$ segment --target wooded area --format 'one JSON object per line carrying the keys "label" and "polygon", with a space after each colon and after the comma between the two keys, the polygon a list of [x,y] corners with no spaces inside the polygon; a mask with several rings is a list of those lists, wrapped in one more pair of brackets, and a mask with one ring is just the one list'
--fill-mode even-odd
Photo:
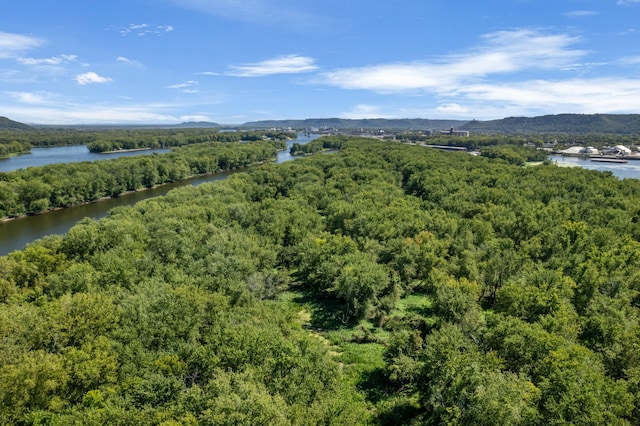
{"label": "wooded area", "polygon": [[338,154],[313,156],[278,165],[268,164],[222,181],[173,190],[167,195],[113,210],[105,220],[83,220],[65,235],[49,237],[0,259],[0,418],[9,424],[306,425],[334,424],[628,425],[640,423],[640,181],[633,179],[619,180],[607,173],[545,165],[521,168],[506,161],[368,139],[332,139],[318,142],[343,146]]}
{"label": "wooded area", "polygon": [[10,172],[0,172],[0,218],[20,216],[97,200],[103,197],[114,197],[128,191],[133,191],[204,174],[210,174],[245,167],[255,163],[275,159],[278,150],[286,149],[286,143],[281,141],[259,141],[261,142],[231,143],[211,142],[180,147],[167,154],[155,154],[100,161],[58,164],[22,169]]}
{"label": "wooded area", "polygon": [[29,152],[32,147],[47,147],[77,145],[86,145],[90,152],[102,152],[138,149],[158,149],[210,142],[232,142],[270,140],[283,141],[296,138],[296,132],[268,130],[256,130],[221,132],[217,129],[203,128],[147,129],[118,129],[107,130],[42,129],[27,131],[8,130],[0,131],[0,158],[19,153]]}

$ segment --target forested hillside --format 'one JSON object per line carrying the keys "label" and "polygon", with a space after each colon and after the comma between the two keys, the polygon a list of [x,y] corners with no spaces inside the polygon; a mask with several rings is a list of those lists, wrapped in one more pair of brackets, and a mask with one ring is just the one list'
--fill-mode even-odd
{"label": "forested hillside", "polygon": [[285,128],[290,127],[296,129],[315,128],[350,129],[418,129],[448,129],[451,127],[458,127],[468,122],[461,120],[433,119],[353,119],[331,118],[320,118],[316,119],[292,120],[271,120],[257,121],[244,123],[241,127],[255,129],[274,128]]}
{"label": "forested hillside", "polygon": [[574,133],[583,134],[587,133],[604,134],[640,134],[640,114],[558,114],[533,117],[510,117],[498,120],[482,121],[474,120],[463,125],[461,129],[477,132],[492,133]]}
{"label": "forested hillside", "polygon": [[181,188],[129,208],[119,208],[100,221],[86,219],[63,236],[52,236],[0,259],[0,417],[6,424],[285,425],[427,424],[538,425],[639,425],[640,419],[640,181],[618,180],[609,174],[554,166],[518,167],[506,161],[373,140],[332,139],[326,145],[343,146],[339,154],[313,156],[278,165],[271,164],[229,177],[226,181]]}
{"label": "forested hillside", "polygon": [[11,130],[26,131],[33,130],[33,128],[23,123],[17,122],[10,119],[6,117],[0,117],[0,130]]}

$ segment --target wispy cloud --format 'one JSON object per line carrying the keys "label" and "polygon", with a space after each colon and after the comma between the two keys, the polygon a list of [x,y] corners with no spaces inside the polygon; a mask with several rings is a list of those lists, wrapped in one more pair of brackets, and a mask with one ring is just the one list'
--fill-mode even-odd
{"label": "wispy cloud", "polygon": [[294,0],[184,0],[173,0],[174,3],[180,6],[200,12],[235,20],[250,21],[266,24],[279,23],[285,21],[294,26],[297,22],[305,22],[305,25],[312,25],[314,21],[317,17],[312,16],[307,12],[303,11],[298,1]]}
{"label": "wispy cloud", "polygon": [[640,56],[631,56],[629,57],[621,58],[619,62],[624,65],[639,65],[640,63]]}
{"label": "wispy cloud", "polygon": [[34,117],[38,117],[37,124],[71,124],[84,123],[99,124],[146,123],[150,124],[157,123],[178,123],[186,121],[214,121],[211,117],[205,114],[176,114],[175,111],[181,109],[182,105],[170,104],[118,105],[94,104],[79,104],[62,100],[58,104],[35,106],[34,105],[22,106],[14,104],[9,105],[0,103],[0,110],[11,110],[12,119],[25,122],[32,122]]}
{"label": "wispy cloud", "polygon": [[[358,119],[384,118],[391,119],[397,118],[418,117],[446,118],[450,119],[458,117],[466,119],[472,115],[472,110],[465,106],[455,103],[446,103],[430,108],[426,108],[398,107],[386,105],[379,105],[359,104],[349,111],[341,114],[341,118]],[[486,117],[495,118],[493,114]]]}
{"label": "wispy cloud", "polygon": [[[637,101],[640,97],[640,79],[611,77],[576,77],[576,71],[582,73],[604,65],[634,65],[640,63],[640,57],[633,56],[610,63],[576,61],[590,53],[574,47],[581,40],[570,35],[548,34],[530,30],[515,30],[489,34],[484,37],[481,45],[465,53],[449,55],[430,61],[407,63],[382,64],[365,67],[341,69],[320,74],[321,83],[344,89],[364,90],[385,95],[413,94],[427,96],[436,101],[437,105],[426,110],[409,110],[403,107],[359,105],[344,115],[352,117],[395,117],[420,116],[488,119],[520,114],[575,112],[586,113],[608,112],[613,113],[629,113],[637,111]],[[540,75],[535,80],[530,77],[533,70]]]}
{"label": "wispy cloud", "polygon": [[637,100],[640,96],[640,79],[593,78],[591,79],[573,79],[558,81],[535,80],[518,82],[507,84],[478,84],[460,88],[459,93],[469,100],[496,102],[524,107],[533,105],[544,106],[550,112],[571,111],[578,111],[583,113],[610,112],[629,112],[637,109]]}
{"label": "wispy cloud", "polygon": [[25,92],[7,91],[6,94],[18,102],[21,103],[33,105],[41,105],[50,103],[51,100],[56,98],[58,96],[52,93],[40,91],[34,92]]}
{"label": "wispy cloud", "polygon": [[193,93],[198,93],[200,92],[192,87],[196,85],[197,85],[198,81],[191,80],[181,83],[177,84],[168,86],[166,86],[166,88],[179,90],[184,93],[195,94]]}
{"label": "wispy cloud", "polygon": [[565,16],[576,18],[592,16],[599,15],[600,13],[601,12],[590,10],[573,10],[575,11],[570,11],[566,13],[565,12]]}
{"label": "wispy cloud", "polygon": [[343,118],[356,119],[387,118],[390,118],[387,113],[383,111],[381,107],[376,105],[362,104],[358,104],[350,111],[344,114],[343,113]]}
{"label": "wispy cloud", "polygon": [[108,77],[101,76],[94,72],[85,72],[87,73],[80,74],[75,76],[74,79],[78,84],[83,85],[94,84],[107,83],[112,81],[112,79]]}
{"label": "wispy cloud", "polygon": [[579,38],[563,34],[543,34],[533,30],[524,30],[502,31],[488,34],[483,37],[483,45],[467,53],[450,55],[433,61],[385,64],[356,68],[346,68],[324,73],[321,76],[327,84],[347,89],[357,89],[368,90],[384,93],[398,93],[410,91],[446,91],[463,83],[469,83],[496,74],[512,73],[525,70],[543,69],[552,70],[574,63],[576,59],[586,55],[586,51],[570,48]]}
{"label": "wispy cloud", "polygon": [[260,77],[278,74],[293,74],[313,71],[318,69],[313,58],[295,55],[286,55],[256,63],[234,66],[229,66],[230,70],[222,75],[241,77]]}
{"label": "wispy cloud", "polygon": [[561,71],[570,71],[583,70],[587,70],[591,69],[595,67],[608,65],[608,63],[604,62],[589,62],[585,63],[580,63],[568,64],[563,66],[559,68]]}
{"label": "wispy cloud", "polygon": [[11,33],[0,32],[0,59],[12,58],[23,52],[39,46],[45,43],[44,40],[34,37]]}
{"label": "wispy cloud", "polygon": [[133,60],[123,56],[118,56],[116,59],[117,62],[120,63],[129,65],[134,66],[142,66],[142,65],[139,61]]}
{"label": "wispy cloud", "polygon": [[34,66],[53,66],[76,61],[78,57],[75,55],[64,55],[63,55],[46,58],[37,59],[35,58],[26,58],[22,57],[16,59],[21,63],[25,65]]}
{"label": "wispy cloud", "polygon": [[640,2],[640,0],[618,0],[617,3],[619,5],[628,5],[639,4]]}
{"label": "wispy cloud", "polygon": [[118,30],[123,36],[134,34],[138,36],[155,35],[159,36],[160,35],[170,32],[174,30],[173,26],[169,25],[153,25],[144,23],[142,24],[131,24],[125,27],[119,28]]}

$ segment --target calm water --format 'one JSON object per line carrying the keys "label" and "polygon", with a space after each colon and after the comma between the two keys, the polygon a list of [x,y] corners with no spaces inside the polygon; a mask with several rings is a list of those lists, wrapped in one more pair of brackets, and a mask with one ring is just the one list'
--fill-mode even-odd
{"label": "calm water", "polygon": [[629,160],[628,163],[614,163],[592,162],[591,161],[574,157],[565,157],[557,155],[553,155],[549,157],[551,160],[559,165],[566,165],[577,166],[592,170],[605,171],[609,171],[619,179],[630,178],[640,179],[640,160]]}
{"label": "calm water", "polygon": [[85,145],[79,145],[75,146],[67,146],[47,148],[32,148],[31,153],[27,154],[23,154],[4,159],[0,159],[0,172],[7,172],[23,168],[61,163],[104,160],[127,156],[133,156],[146,155],[154,153],[168,153],[169,149],[159,149],[124,152],[107,154],[93,153],[89,152]]}
{"label": "calm water", "polygon": [[[15,250],[22,249],[26,244],[51,234],[64,234],[77,222],[85,217],[98,218],[105,217],[110,209],[120,206],[132,205],[143,199],[164,195],[169,191],[175,188],[186,185],[198,185],[202,183],[225,179],[229,175],[243,171],[237,170],[213,175],[195,178],[165,185],[157,188],[126,194],[116,198],[55,211],[40,215],[21,218],[0,224],[0,256],[5,255]],[[50,150],[48,155],[42,155],[42,157],[53,158],[59,158],[61,162],[90,160],[89,155],[98,155],[99,159],[104,159],[106,155],[100,154],[91,154],[83,147],[84,151],[78,147],[40,148]],[[307,135],[300,134],[296,140],[287,143],[289,149],[294,142],[305,144],[318,137],[318,135]],[[277,163],[280,163],[294,159],[287,150],[278,153]],[[80,158],[82,152],[86,157],[82,159],[68,160],[67,157]],[[138,155],[153,151],[139,151],[131,154]],[[43,164],[27,164],[20,167],[26,167]],[[33,158],[30,154],[23,157]],[[77,148],[70,152],[69,148]],[[18,158],[13,156],[10,160]],[[106,158],[114,158],[110,156]]]}

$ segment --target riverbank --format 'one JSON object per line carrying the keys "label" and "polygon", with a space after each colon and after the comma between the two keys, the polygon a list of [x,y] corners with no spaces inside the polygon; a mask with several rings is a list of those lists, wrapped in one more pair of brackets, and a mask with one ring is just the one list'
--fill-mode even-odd
{"label": "riverbank", "polygon": [[[191,175],[183,179],[157,184],[150,187],[146,187],[120,193],[114,196],[109,196],[101,197],[97,199],[85,202],[77,203],[66,206],[53,208],[32,213],[9,217],[4,217],[0,218],[0,223],[5,223],[25,218],[43,215],[54,212],[87,205],[98,203],[105,201],[122,197],[127,195],[144,192],[195,179],[211,177],[224,174],[224,173],[235,172],[239,168],[230,168],[232,169],[217,171],[219,172],[201,174],[195,175]],[[245,170],[268,163],[277,162],[277,157],[267,161],[259,161],[240,168],[240,169]]]}
{"label": "riverbank", "polygon": [[[165,195],[174,189],[186,186],[196,186],[206,183],[223,180],[234,174],[244,172],[265,163],[273,163],[273,157],[265,160],[256,162],[247,167],[238,167],[232,170],[222,171],[217,173],[197,174],[190,178],[173,182],[169,182],[149,188],[141,188],[136,191],[128,191],[117,196],[98,199],[73,206],[58,208],[54,210],[50,209],[43,213],[9,218],[6,222],[0,221],[0,256],[4,256],[16,250],[22,249],[29,243],[52,234],[63,235],[79,221],[86,218],[99,219],[108,215],[111,210],[115,208],[131,206],[146,199]],[[85,146],[72,146],[74,147],[36,148],[34,154],[24,157],[32,160],[45,159],[53,163],[63,163],[81,161],[86,157],[98,160],[97,156],[105,160],[105,156],[89,153]],[[294,160],[289,154],[288,149],[277,151],[275,163],[278,164]],[[286,143],[290,145],[295,142],[305,144],[319,137],[315,134],[306,137],[302,135],[297,139]],[[141,153],[129,153],[133,156],[145,156],[158,150],[154,150]],[[31,167],[38,164],[26,163],[22,167]]]}
{"label": "riverbank", "polygon": [[166,148],[162,148],[142,147],[144,148],[124,149],[105,151],[89,151],[91,152],[99,154],[114,154],[131,152],[146,151],[156,149],[164,149]]}
{"label": "riverbank", "polygon": [[0,160],[3,160],[8,159],[22,155],[29,154],[31,153],[30,149],[29,151],[16,152],[10,153],[4,156],[0,156]]}

